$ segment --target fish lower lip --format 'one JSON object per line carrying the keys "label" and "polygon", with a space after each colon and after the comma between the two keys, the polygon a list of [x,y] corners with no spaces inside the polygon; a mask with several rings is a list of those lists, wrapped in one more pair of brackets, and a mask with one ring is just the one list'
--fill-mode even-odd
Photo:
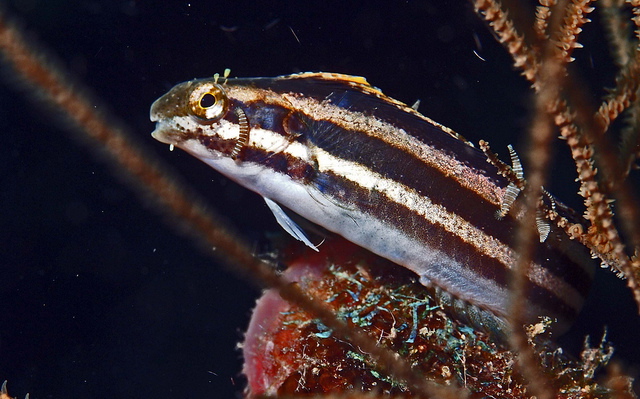
{"label": "fish lower lip", "polygon": [[157,140],[163,143],[168,144],[174,144],[176,140],[172,140],[170,136],[171,136],[170,132],[161,123],[157,123],[156,128],[151,134],[152,137]]}

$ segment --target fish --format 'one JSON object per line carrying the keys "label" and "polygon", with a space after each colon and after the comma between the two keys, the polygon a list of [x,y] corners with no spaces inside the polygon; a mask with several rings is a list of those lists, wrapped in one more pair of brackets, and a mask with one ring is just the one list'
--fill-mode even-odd
{"label": "fish", "polygon": [[[152,135],[155,139],[185,151],[241,185],[260,194],[286,231],[315,250],[323,250],[311,242],[281,206],[306,219],[414,272],[422,284],[436,293],[442,305],[452,310],[462,320],[504,337],[509,328],[508,318],[510,274],[517,257],[514,247],[519,198],[515,183],[482,151],[450,129],[434,121],[398,100],[388,97],[361,77],[333,73],[311,72],[268,78],[211,78],[191,80],[177,85],[153,103],[149,117],[157,125]],[[528,313],[524,319],[534,323],[541,315],[557,319],[556,331],[564,331],[578,314],[591,285],[594,268],[587,251],[551,222],[539,216],[540,244],[527,273],[526,297]],[[581,223],[570,209],[546,192],[542,201],[572,223]],[[512,152],[513,170],[522,169]]]}

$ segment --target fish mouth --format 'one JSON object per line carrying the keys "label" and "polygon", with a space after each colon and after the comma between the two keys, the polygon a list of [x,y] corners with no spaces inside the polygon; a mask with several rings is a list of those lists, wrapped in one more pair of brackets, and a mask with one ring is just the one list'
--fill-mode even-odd
{"label": "fish mouth", "polygon": [[150,118],[151,122],[156,122],[156,127],[151,134],[153,138],[163,143],[168,144],[174,144],[175,140],[171,139],[170,129],[166,125],[166,123],[163,123],[163,118],[160,111],[161,103],[161,100],[165,97],[163,96],[152,104],[150,111]]}
{"label": "fish mouth", "polygon": [[157,121],[155,130],[150,134],[153,138],[162,143],[172,145],[177,143],[176,136],[174,132],[164,123],[161,121]]}

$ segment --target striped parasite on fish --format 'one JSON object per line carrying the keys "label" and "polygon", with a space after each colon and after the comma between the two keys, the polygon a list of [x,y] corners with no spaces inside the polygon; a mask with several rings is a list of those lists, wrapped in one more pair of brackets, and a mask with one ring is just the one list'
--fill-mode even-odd
{"label": "striped parasite on fish", "polygon": [[[281,224],[289,233],[313,246],[280,208],[279,204],[371,251],[415,272],[423,285],[436,290],[442,302],[464,319],[489,330],[505,331],[509,294],[509,274],[515,259],[514,245],[518,198],[508,214],[502,206],[510,183],[487,158],[484,154],[451,130],[429,119],[402,103],[388,97],[360,77],[326,73],[304,73],[273,78],[219,79],[200,79],[179,84],[154,103],[151,109],[151,119],[158,123],[152,137],[183,149],[233,180],[263,196]],[[533,323],[541,314],[558,319],[561,330],[576,316],[588,291],[594,269],[585,250],[550,223],[549,236],[539,246],[529,270],[527,287],[528,319]],[[577,220],[565,206],[558,206],[563,217]]]}

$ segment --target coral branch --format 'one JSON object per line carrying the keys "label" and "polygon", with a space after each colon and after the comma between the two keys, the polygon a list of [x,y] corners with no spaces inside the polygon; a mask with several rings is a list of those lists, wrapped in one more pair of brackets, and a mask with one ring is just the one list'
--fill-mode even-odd
{"label": "coral branch", "polygon": [[591,21],[585,15],[590,13],[594,10],[590,5],[593,0],[575,0],[570,3],[564,17],[564,20],[556,36],[552,38],[556,42],[559,52],[557,56],[561,59],[562,63],[568,63],[573,61],[574,59],[571,55],[574,49],[583,47],[578,43],[577,38],[581,31],[584,24]]}
{"label": "coral branch", "polygon": [[603,17],[604,24],[614,61],[619,68],[624,68],[630,61],[634,52],[634,48],[629,39],[629,32],[630,26],[629,22],[622,14],[621,9],[624,4],[625,0],[601,0],[599,10]]}
{"label": "coral branch", "polygon": [[[618,179],[624,179],[635,165],[635,161],[640,157],[640,102],[637,97],[637,87],[635,93],[635,99],[629,111],[629,115],[627,119],[627,126],[621,130],[620,151],[620,157],[621,173]],[[629,39],[627,40],[626,47],[630,55],[629,60],[635,59],[635,68],[638,68],[640,48],[637,41],[632,45]],[[635,32],[637,37],[640,36],[640,29],[638,25],[640,22],[640,7],[635,3],[633,10],[634,16],[633,21],[636,27]],[[627,70],[627,66],[631,61],[626,62],[628,63],[621,66],[623,72]],[[637,76],[636,79],[640,80]]]}
{"label": "coral branch", "polygon": [[[550,161],[550,147],[553,137],[554,129],[550,111],[559,96],[565,71],[564,64],[567,60],[556,56],[552,41],[544,49],[540,71],[540,75],[537,80],[538,91],[535,100],[535,112],[529,137],[530,143],[528,154],[529,168],[527,185],[524,192],[525,209],[523,217],[519,221],[519,225],[516,250],[519,256],[514,267],[513,281],[511,283],[512,294],[509,315],[513,333],[509,339],[514,351],[520,353],[519,363],[529,383],[528,387],[537,398],[548,399],[556,396],[555,389],[546,383],[540,367],[539,360],[527,339],[523,326],[525,322],[521,316],[525,314],[526,300],[525,287],[529,268],[536,248],[536,213],[539,199],[542,195],[542,188],[545,183]],[[556,32],[560,23],[558,18],[552,18],[549,28],[550,32]]]}
{"label": "coral branch", "polygon": [[520,190],[524,189],[525,185],[523,179],[519,179],[515,172],[511,167],[500,160],[497,156],[491,149],[488,143],[484,140],[479,140],[479,148],[484,152],[487,157],[487,161],[491,164],[498,169],[498,173],[507,178],[512,183]]}
{"label": "coral branch", "polygon": [[541,0],[540,5],[536,7],[535,31],[538,37],[538,41],[543,41],[548,39],[547,29],[551,12],[551,8],[558,2],[555,0]]}
{"label": "coral branch", "polygon": [[630,63],[625,66],[616,78],[616,87],[607,100],[603,102],[596,114],[596,119],[600,126],[602,133],[606,132],[611,124],[623,111],[631,106],[637,100],[637,93],[640,86],[640,53],[636,52],[635,56]]}
{"label": "coral branch", "polygon": [[509,19],[508,14],[502,10],[501,6],[498,2],[491,0],[475,0],[474,5],[477,12],[482,15],[492,28],[498,37],[499,41],[505,46],[513,58],[515,67],[522,69],[522,72],[528,81],[535,82],[535,78],[538,73],[538,65],[533,52],[527,45],[522,34],[518,33],[514,26],[513,22]]}

